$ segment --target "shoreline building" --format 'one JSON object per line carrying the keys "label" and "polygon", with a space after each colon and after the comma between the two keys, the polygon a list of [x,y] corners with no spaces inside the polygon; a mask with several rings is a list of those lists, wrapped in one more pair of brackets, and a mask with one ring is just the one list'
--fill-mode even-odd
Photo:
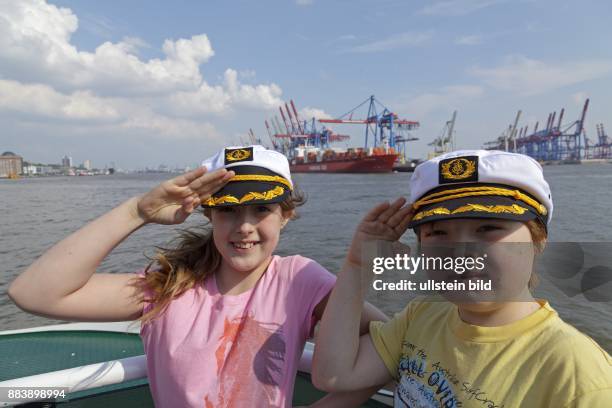
{"label": "shoreline building", "polygon": [[22,174],[23,158],[10,151],[6,151],[0,155],[0,178],[14,178],[19,176]]}
{"label": "shoreline building", "polygon": [[68,169],[73,167],[72,158],[71,156],[65,155],[62,159],[61,164],[62,162],[62,167],[67,168],[69,168]]}

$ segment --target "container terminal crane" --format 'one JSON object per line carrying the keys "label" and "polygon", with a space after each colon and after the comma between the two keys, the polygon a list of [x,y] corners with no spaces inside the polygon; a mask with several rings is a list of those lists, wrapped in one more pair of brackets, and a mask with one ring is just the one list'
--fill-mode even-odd
{"label": "container terminal crane", "polygon": [[[292,172],[337,173],[380,173],[391,172],[405,156],[405,143],[418,139],[410,136],[409,131],[419,128],[419,122],[397,118],[398,115],[390,111],[372,95],[352,110],[335,119],[318,119],[313,118],[309,121],[301,121],[293,101],[278,108],[282,121],[276,116],[264,122],[273,148],[288,156]],[[324,126],[333,124],[350,124],[365,125],[365,147],[348,148],[332,147],[332,143],[341,142],[350,139],[349,135],[339,134]],[[368,103],[368,110],[364,120],[354,118],[356,112]]]}

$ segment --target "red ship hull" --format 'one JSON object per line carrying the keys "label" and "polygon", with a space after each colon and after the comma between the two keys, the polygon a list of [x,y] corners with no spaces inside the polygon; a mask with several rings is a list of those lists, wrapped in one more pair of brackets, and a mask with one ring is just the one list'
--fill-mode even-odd
{"label": "red ship hull", "polygon": [[356,158],[331,159],[318,162],[306,163],[291,163],[290,170],[293,173],[387,173],[393,171],[393,166],[398,154],[384,154],[382,155],[375,155]]}

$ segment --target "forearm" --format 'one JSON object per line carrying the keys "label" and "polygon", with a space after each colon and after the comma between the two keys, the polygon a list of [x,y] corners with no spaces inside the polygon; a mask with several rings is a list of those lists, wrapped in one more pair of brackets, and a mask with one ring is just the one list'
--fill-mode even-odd
{"label": "forearm", "polygon": [[144,225],[144,221],[138,216],[137,205],[138,198],[134,197],[86,225],[52,247],[16,278],[9,288],[9,295],[17,303],[27,308],[33,304],[42,303],[48,304],[64,297],[76,291],[85,285],[105,257],[121,242],[134,231]]}
{"label": "forearm", "polygon": [[337,280],[326,307],[316,340],[316,349],[313,361],[313,375],[319,383],[325,383],[336,382],[353,369],[358,354],[362,311],[367,285],[359,267],[346,263],[338,274]]}

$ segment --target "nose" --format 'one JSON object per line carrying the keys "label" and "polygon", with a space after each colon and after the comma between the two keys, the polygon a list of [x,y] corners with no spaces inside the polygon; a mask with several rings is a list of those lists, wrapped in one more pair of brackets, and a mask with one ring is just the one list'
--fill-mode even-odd
{"label": "nose", "polygon": [[468,228],[459,228],[454,231],[453,232],[452,240],[455,242],[460,243],[469,243],[478,242],[478,239],[472,233]]}
{"label": "nose", "polygon": [[462,252],[461,256],[473,258],[482,257],[485,252],[486,247],[484,243],[472,241],[473,242],[464,242],[460,244]]}
{"label": "nose", "polygon": [[478,241],[468,228],[459,228],[452,232],[452,236],[453,256],[458,257],[475,257],[478,252],[479,248]]}
{"label": "nose", "polygon": [[254,231],[256,223],[256,220],[251,211],[246,210],[244,211],[240,211],[237,215],[237,232],[243,235],[248,235]]}

